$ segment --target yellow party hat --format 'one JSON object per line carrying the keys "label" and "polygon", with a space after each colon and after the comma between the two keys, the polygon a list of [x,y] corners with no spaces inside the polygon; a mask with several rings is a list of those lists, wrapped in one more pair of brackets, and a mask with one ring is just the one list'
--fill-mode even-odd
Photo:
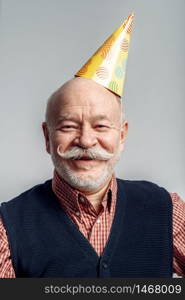
{"label": "yellow party hat", "polygon": [[128,55],[128,51],[133,22],[134,14],[130,14],[127,18],[122,25],[118,28],[114,32],[95,53],[85,64],[74,76],[89,78],[93,80],[116,94],[121,97],[123,93],[126,69],[126,64]]}

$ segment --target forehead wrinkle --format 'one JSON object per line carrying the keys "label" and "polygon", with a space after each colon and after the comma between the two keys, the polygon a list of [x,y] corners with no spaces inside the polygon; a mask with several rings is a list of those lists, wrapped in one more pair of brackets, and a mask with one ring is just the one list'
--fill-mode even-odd
{"label": "forehead wrinkle", "polygon": [[76,114],[76,116],[73,115],[73,116],[69,114],[65,115],[59,115],[57,122],[58,124],[58,122],[69,121],[79,122],[79,118]]}
{"label": "forehead wrinkle", "polygon": [[60,114],[58,118],[62,120],[65,120],[70,118],[73,117],[73,116],[68,113],[63,113],[61,114]]}
{"label": "forehead wrinkle", "polygon": [[61,104],[60,103],[61,107],[67,107],[65,106],[72,107],[97,107],[97,104],[88,104],[90,103],[84,104],[71,104],[65,103],[67,104]]}
{"label": "forehead wrinkle", "polygon": [[[103,112],[95,112],[95,114],[94,114],[92,109],[90,108],[94,106],[92,105],[72,105],[74,106],[73,107],[77,107],[82,108],[82,112],[81,110],[79,115],[79,113],[74,111],[73,113],[67,112],[61,112],[61,115],[60,112],[57,118],[59,121],[70,120],[79,121],[79,119],[85,120],[86,119],[91,121],[92,122],[98,121],[101,120],[106,120],[112,123],[113,125],[113,118],[105,113]],[[69,106],[70,107],[72,107],[73,106]],[[87,107],[87,111],[86,109]]]}

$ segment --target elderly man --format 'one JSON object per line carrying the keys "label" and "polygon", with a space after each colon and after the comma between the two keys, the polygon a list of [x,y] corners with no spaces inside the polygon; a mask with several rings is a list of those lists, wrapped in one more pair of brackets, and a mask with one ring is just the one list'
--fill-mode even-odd
{"label": "elderly man", "polygon": [[132,181],[116,179],[114,172],[115,165],[118,160],[123,149],[128,129],[128,122],[123,119],[120,97],[109,89],[91,79],[81,76],[68,81],[51,96],[47,104],[46,117],[43,128],[47,151],[51,156],[55,169],[53,179],[34,187],[9,202],[2,204],[1,209],[0,237],[1,241],[0,252],[0,277],[172,277],[173,271],[181,276],[185,276],[185,249],[184,245],[185,221],[185,203],[175,194],[170,194],[164,189],[152,183],[145,181]]}
{"label": "elderly man", "polygon": [[[126,181],[116,180],[114,173],[114,167],[123,148],[128,128],[128,121],[123,121],[118,97],[100,85],[89,79],[81,78],[75,78],[63,85],[58,91],[53,94],[48,103],[46,117],[43,127],[46,143],[46,149],[51,155],[55,168],[53,180],[33,188],[2,207],[2,216],[9,239],[9,245],[11,253],[11,260],[9,250],[3,253],[1,245],[1,258],[4,253],[4,261],[1,260],[1,277],[76,277],[170,277],[172,272],[171,201],[170,195],[163,189],[149,182]],[[182,213],[185,205],[179,198],[173,195],[174,249],[173,255],[174,261],[174,271],[185,276],[185,254],[180,241],[183,241],[184,222]],[[4,249],[7,242],[4,235],[4,241]]]}

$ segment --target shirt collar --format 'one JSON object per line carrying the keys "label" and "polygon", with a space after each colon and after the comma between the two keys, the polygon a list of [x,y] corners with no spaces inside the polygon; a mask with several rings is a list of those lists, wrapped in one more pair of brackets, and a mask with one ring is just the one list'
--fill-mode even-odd
{"label": "shirt collar", "polygon": [[[72,187],[60,177],[56,170],[54,170],[54,175],[52,181],[52,187],[53,191],[59,200],[64,209],[68,211],[70,215],[71,214],[75,214],[81,210],[84,202],[84,206],[87,205],[91,205],[91,204],[83,193],[77,190]],[[109,213],[111,211],[111,207],[112,199],[116,199],[117,188],[117,184],[116,179],[114,174],[113,174],[106,193],[103,198],[102,203],[104,209],[108,208]],[[83,198],[83,202],[81,201],[79,200]],[[80,205],[79,206],[79,201],[80,201]]]}

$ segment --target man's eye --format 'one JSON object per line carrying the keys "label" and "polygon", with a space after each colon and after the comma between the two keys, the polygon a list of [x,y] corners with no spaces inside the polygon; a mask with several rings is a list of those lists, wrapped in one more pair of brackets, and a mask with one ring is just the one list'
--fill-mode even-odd
{"label": "man's eye", "polygon": [[61,125],[61,130],[66,130],[77,129],[77,126],[73,125],[63,125],[62,127]]}
{"label": "man's eye", "polygon": [[107,125],[103,124],[97,124],[95,127],[95,128],[100,129],[108,129],[109,127]]}

